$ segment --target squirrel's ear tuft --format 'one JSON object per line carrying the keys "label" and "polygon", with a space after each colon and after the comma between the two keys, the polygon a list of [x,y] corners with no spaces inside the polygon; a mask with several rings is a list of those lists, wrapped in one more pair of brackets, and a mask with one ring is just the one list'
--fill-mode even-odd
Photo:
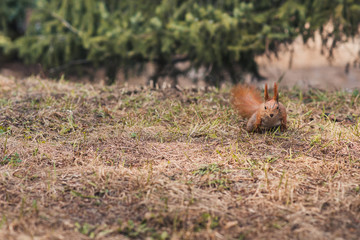
{"label": "squirrel's ear tuft", "polygon": [[274,84],[274,100],[278,102],[279,97],[278,92],[278,87],[276,81]]}
{"label": "squirrel's ear tuft", "polygon": [[267,84],[265,84],[264,95],[265,101],[268,101],[269,100],[268,89]]}

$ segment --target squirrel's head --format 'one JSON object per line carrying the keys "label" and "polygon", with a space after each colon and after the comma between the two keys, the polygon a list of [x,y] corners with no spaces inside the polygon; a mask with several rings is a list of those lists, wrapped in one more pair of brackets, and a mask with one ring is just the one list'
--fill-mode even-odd
{"label": "squirrel's head", "polygon": [[270,118],[275,117],[273,116],[278,116],[280,112],[278,98],[279,98],[278,93],[278,88],[276,83],[274,83],[274,94],[273,98],[270,99],[268,93],[268,88],[266,83],[265,85],[265,89],[264,94],[265,100],[263,112]]}

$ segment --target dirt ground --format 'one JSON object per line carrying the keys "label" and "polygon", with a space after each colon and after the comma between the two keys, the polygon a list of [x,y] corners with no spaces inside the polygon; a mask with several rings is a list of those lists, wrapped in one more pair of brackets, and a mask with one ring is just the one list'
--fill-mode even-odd
{"label": "dirt ground", "polygon": [[334,49],[333,56],[329,59],[329,54],[327,50],[322,51],[321,39],[319,34],[315,34],[315,38],[310,40],[305,45],[300,36],[290,45],[281,49],[276,58],[274,54],[258,56],[256,60],[260,67],[260,73],[265,76],[270,81],[278,81],[281,77],[283,86],[292,87],[295,85],[303,89],[315,88],[327,90],[342,89],[349,89],[360,88],[360,40],[359,36],[344,43],[340,43],[338,47]]}
{"label": "dirt ground", "polygon": [[115,86],[94,85],[42,79],[35,77],[16,79],[0,75],[0,219],[0,239],[357,239],[360,235],[360,125],[359,91],[281,90],[280,100],[288,108],[289,128],[286,132],[247,133],[244,129],[246,121],[238,116],[229,104],[229,89],[178,90],[172,89],[145,89],[133,91]]}

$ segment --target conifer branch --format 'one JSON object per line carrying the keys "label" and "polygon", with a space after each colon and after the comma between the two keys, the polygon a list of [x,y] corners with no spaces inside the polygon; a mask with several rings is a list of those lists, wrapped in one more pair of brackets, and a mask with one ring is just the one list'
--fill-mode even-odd
{"label": "conifer branch", "polygon": [[80,37],[81,35],[81,31],[80,31],[74,27],[67,21],[59,15],[57,13],[53,12],[49,12],[51,16],[60,21],[64,26],[65,27],[75,34]]}

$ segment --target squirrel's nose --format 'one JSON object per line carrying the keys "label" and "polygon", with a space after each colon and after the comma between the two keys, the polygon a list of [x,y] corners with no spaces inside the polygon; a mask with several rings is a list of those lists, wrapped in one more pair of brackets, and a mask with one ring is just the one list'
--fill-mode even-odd
{"label": "squirrel's nose", "polygon": [[274,115],[275,114],[270,114],[270,117],[273,117]]}

